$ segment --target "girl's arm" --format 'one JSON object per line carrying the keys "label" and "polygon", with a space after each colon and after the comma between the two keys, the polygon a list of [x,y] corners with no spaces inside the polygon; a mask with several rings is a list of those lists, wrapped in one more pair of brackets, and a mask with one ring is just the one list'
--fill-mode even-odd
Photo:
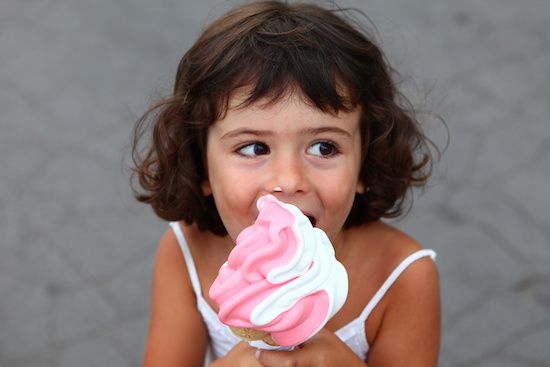
{"label": "girl's arm", "polygon": [[184,259],[175,236],[169,229],[160,241],[156,257],[153,274],[151,316],[148,336],[145,351],[143,367],[186,367],[203,367],[207,343],[207,333],[201,316],[196,307],[196,300],[188,274]]}

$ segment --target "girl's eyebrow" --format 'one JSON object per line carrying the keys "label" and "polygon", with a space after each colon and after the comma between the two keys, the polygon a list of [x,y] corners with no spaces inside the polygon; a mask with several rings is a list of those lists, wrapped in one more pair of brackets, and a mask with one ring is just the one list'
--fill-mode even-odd
{"label": "girl's eyebrow", "polygon": [[325,126],[327,127],[307,128],[300,130],[300,134],[305,134],[314,135],[322,133],[333,133],[345,136],[346,137],[352,137],[352,133],[342,128],[335,126]]}
{"label": "girl's eyebrow", "polygon": [[[259,137],[271,136],[275,134],[273,130],[262,130],[246,128],[239,128],[228,132],[222,135],[221,139],[229,139],[237,137],[243,135],[251,135]],[[314,135],[324,133],[334,133],[345,137],[352,138],[352,133],[344,129],[334,126],[329,126],[325,127],[307,128],[302,129],[297,133],[307,135]]]}
{"label": "girl's eyebrow", "polygon": [[229,139],[237,137],[241,135],[251,135],[259,137],[268,136],[272,135],[275,133],[273,131],[267,130],[261,130],[246,128],[237,128],[239,129],[232,130],[222,135],[221,139]]}

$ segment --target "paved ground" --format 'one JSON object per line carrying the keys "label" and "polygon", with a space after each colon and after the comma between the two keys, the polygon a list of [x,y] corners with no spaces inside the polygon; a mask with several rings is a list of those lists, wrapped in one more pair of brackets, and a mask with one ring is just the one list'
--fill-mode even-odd
{"label": "paved ground", "polygon": [[[166,225],[131,199],[123,158],[132,124],[154,96],[169,90],[177,62],[207,19],[212,19],[235,1],[133,0],[1,0],[0,13],[0,367],[139,366],[147,324],[151,265],[156,241]],[[408,80],[416,80],[416,85],[404,84],[414,100],[445,116],[452,140],[428,191],[415,199],[415,207],[408,218],[397,223],[439,254],[444,310],[444,337],[440,366],[550,366],[550,2],[546,0],[514,0],[453,1],[449,0],[365,1],[345,2],[365,10],[374,21],[390,57]],[[426,126],[438,142],[445,140],[434,122]]]}

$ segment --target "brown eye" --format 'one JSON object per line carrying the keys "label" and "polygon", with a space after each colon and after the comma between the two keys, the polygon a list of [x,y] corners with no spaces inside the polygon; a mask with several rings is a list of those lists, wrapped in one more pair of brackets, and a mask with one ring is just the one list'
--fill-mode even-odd
{"label": "brown eye", "polygon": [[269,154],[270,151],[268,146],[266,144],[257,142],[255,143],[248,144],[238,149],[238,153],[244,156],[251,157],[262,155]]}
{"label": "brown eye", "polygon": [[314,144],[308,149],[308,153],[316,156],[325,157],[331,156],[337,153],[337,149],[336,149],[335,145],[329,142],[318,142]]}

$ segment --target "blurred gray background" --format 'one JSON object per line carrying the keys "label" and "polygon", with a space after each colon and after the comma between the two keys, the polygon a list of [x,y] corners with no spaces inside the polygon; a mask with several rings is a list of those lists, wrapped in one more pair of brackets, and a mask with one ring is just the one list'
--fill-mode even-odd
{"label": "blurred gray background", "polygon": [[[169,92],[178,61],[204,25],[239,1],[129,0],[0,0],[0,367],[139,366],[148,323],[150,275],[157,240],[166,227],[146,206],[135,204],[129,188],[126,155],[132,125],[155,97]],[[405,81],[404,87],[413,101],[445,118],[450,131],[451,142],[425,194],[416,195],[414,210],[395,223],[438,252],[443,294],[443,341],[440,366],[550,366],[550,55],[550,0],[410,0],[404,1],[360,0],[339,3],[364,9],[377,27],[385,50]],[[444,129],[431,118],[425,129],[441,145],[445,143]]]}

